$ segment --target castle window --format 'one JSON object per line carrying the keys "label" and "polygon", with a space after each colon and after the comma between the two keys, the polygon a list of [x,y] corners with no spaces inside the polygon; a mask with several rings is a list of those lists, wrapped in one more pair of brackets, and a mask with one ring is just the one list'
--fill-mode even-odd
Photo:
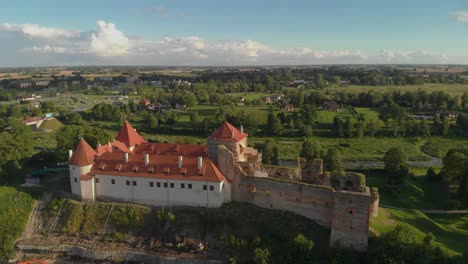
{"label": "castle window", "polygon": [[167,188],[168,186],[168,184],[166,183],[164,183],[164,188]]}
{"label": "castle window", "polygon": [[203,185],[203,190],[207,190],[207,185]]}
{"label": "castle window", "polygon": [[115,180],[113,178],[111,181],[111,184],[115,184]]}
{"label": "castle window", "polygon": [[210,186],[210,191],[213,191],[214,190],[214,186]]}
{"label": "castle window", "polygon": [[185,188],[185,184],[183,183],[181,183],[181,188]]}
{"label": "castle window", "polygon": [[351,215],[354,213],[352,212],[354,211],[350,210],[347,212]]}
{"label": "castle window", "polygon": [[95,183],[99,183],[99,178],[95,178]]}
{"label": "castle window", "polygon": [[192,189],[192,184],[188,184],[188,189]]}
{"label": "castle window", "polygon": [[157,186],[158,188],[161,187],[161,183],[159,182],[157,182]]}
{"label": "castle window", "polygon": [[75,176],[74,180],[75,184],[77,182],[77,178]]}
{"label": "castle window", "polygon": [[133,186],[137,186],[137,182],[135,181],[133,181]]}
{"label": "castle window", "polygon": [[128,179],[126,182],[126,185],[130,185],[130,181]]}
{"label": "castle window", "polygon": [[170,188],[174,188],[174,183],[170,183]]}
{"label": "castle window", "polygon": [[149,182],[149,186],[152,187],[154,187],[154,183],[153,182]]}

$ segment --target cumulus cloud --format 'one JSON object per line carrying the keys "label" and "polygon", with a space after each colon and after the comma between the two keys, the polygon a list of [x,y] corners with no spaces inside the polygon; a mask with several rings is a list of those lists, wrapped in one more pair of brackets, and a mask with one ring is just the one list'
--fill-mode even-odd
{"label": "cumulus cloud", "polygon": [[383,60],[387,62],[398,63],[440,63],[448,61],[448,56],[442,53],[438,53],[430,52],[422,50],[413,51],[407,50],[394,51],[388,50],[383,50],[380,55]]}
{"label": "cumulus cloud", "polygon": [[97,29],[90,31],[78,31],[56,28],[48,28],[37,25],[30,27],[25,24],[0,24],[0,37],[7,37],[11,35],[10,41],[4,41],[10,52],[0,50],[0,56],[16,63],[16,58],[24,59],[23,65],[37,65],[34,61],[49,65],[64,65],[68,63],[79,64],[100,65],[104,64],[113,65],[117,64],[148,65],[275,65],[320,64],[391,63],[439,63],[448,61],[447,55],[421,50],[385,50],[371,54],[357,50],[325,50],[309,48],[278,48],[253,40],[207,40],[195,35],[180,38],[166,37],[158,40],[154,40],[138,37],[128,37],[112,23],[103,21],[97,21]]}
{"label": "cumulus cloud", "polygon": [[468,22],[468,11],[458,11],[453,14],[455,19],[459,22]]}
{"label": "cumulus cloud", "polygon": [[79,35],[79,31],[73,30],[69,30],[61,28],[45,27],[35,24],[14,24],[4,23],[0,25],[0,29],[9,32],[16,32],[21,33],[31,38],[49,39],[60,38],[68,38],[75,37]]}
{"label": "cumulus cloud", "polygon": [[97,32],[92,34],[91,37],[90,50],[99,56],[118,56],[127,54],[130,45],[129,40],[122,32],[117,29],[115,25],[111,23],[107,23],[103,21],[97,21],[98,28]]}

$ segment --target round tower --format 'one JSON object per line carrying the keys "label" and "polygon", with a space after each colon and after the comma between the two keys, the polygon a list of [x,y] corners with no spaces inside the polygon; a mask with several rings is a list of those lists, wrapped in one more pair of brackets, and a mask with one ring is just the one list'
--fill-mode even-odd
{"label": "round tower", "polygon": [[69,157],[70,157],[69,161],[70,181],[72,195],[73,194],[81,197],[81,182],[80,180],[82,175],[89,173],[94,163],[94,159],[97,154],[85,140],[81,139],[74,151],[69,150]]}

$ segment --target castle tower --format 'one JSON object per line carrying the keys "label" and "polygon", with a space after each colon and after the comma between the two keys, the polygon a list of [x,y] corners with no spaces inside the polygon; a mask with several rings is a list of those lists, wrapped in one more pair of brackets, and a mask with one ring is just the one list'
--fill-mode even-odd
{"label": "castle tower", "polygon": [[94,159],[97,154],[89,144],[82,138],[74,151],[70,150],[69,152],[70,156],[69,163],[70,177],[71,189],[72,193],[82,198],[81,185],[81,176],[87,174],[91,169],[94,163]]}
{"label": "castle tower", "polygon": [[218,146],[223,145],[230,151],[235,155],[237,161],[245,161],[244,150],[247,146],[247,142],[248,134],[243,132],[242,126],[240,130],[235,127],[226,121],[208,138],[208,155],[211,160],[215,161],[219,160],[217,158]]}
{"label": "castle tower", "polygon": [[140,144],[144,142],[147,142],[135,131],[137,130],[133,128],[128,121],[125,121],[118,134],[116,138],[116,140],[121,142],[125,144],[132,152],[134,148],[135,148],[135,146]]}

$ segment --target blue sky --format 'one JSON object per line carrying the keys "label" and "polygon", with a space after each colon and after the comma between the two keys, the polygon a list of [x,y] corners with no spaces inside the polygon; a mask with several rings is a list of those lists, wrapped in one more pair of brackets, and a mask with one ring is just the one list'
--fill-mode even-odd
{"label": "blue sky", "polygon": [[311,64],[340,63],[468,63],[468,1],[454,0],[439,1],[433,0],[391,1],[373,0],[283,1],[267,0],[206,1],[202,0],[132,1],[84,1],[16,1],[0,1],[0,41],[7,44],[0,52],[0,66],[20,66],[94,64],[205,65]]}

